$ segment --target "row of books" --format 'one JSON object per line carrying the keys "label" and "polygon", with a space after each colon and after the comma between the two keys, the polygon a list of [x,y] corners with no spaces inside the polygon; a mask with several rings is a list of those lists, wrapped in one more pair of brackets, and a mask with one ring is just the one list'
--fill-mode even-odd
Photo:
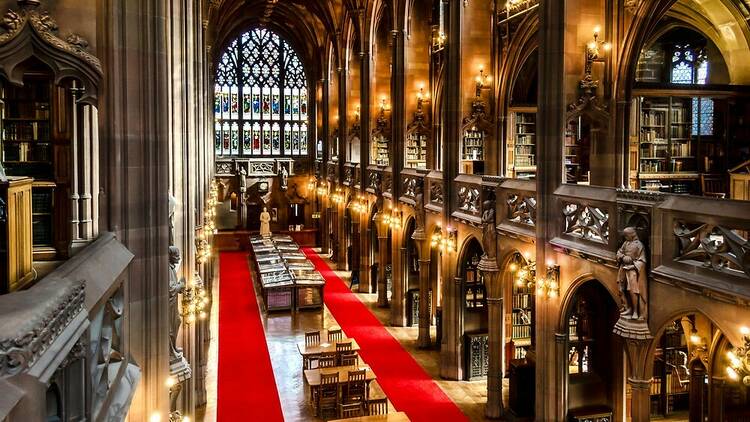
{"label": "row of books", "polygon": [[532,304],[532,296],[529,294],[514,294],[512,297],[512,304],[513,308],[522,309],[529,309]]}
{"label": "row of books", "polygon": [[531,336],[531,326],[527,325],[519,326],[515,325],[511,327],[512,332],[511,333],[513,339],[517,339],[530,338]]}

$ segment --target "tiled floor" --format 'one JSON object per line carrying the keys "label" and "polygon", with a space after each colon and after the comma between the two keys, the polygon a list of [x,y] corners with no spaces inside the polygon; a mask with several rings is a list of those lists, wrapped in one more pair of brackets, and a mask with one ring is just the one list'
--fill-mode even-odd
{"label": "tiled floor", "polygon": [[[266,338],[274,370],[275,379],[286,421],[317,421],[309,404],[302,376],[302,363],[296,344],[304,339],[305,332],[338,325],[328,309],[291,313],[287,312],[264,314],[264,324],[266,328]],[[486,381],[470,382],[441,380],[439,376],[439,352],[435,350],[421,350],[416,347],[417,327],[390,327],[386,325],[389,318],[388,310],[376,307],[376,294],[356,294],[368,306],[389,331],[415,359],[472,421],[484,421],[484,405],[486,398]],[[214,305],[212,312],[212,330],[213,336],[209,353],[211,361],[208,377],[208,403],[205,414],[205,422],[212,422],[216,420],[216,346],[218,342],[216,320],[213,316],[218,314],[218,308]],[[339,271],[338,275],[345,279],[349,274]],[[507,400],[507,384],[504,392]],[[218,297],[218,289],[214,297]],[[433,327],[432,339],[435,334]]]}

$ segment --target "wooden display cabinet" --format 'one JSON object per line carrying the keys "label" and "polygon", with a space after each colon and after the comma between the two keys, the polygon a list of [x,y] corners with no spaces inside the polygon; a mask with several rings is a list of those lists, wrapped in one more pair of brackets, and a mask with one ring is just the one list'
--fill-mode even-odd
{"label": "wooden display cabinet", "polygon": [[33,279],[32,216],[32,179],[28,177],[16,177],[10,176],[7,181],[0,181],[0,235],[0,264],[2,277],[0,281],[0,294],[16,291],[25,288]]}

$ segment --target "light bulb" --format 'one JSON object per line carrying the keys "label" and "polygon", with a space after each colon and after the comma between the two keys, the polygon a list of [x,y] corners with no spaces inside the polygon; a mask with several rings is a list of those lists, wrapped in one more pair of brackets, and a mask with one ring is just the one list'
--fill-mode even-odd
{"label": "light bulb", "polygon": [[736,371],[732,368],[727,366],[726,371],[729,378],[735,381],[739,379],[739,377]]}
{"label": "light bulb", "polygon": [[509,267],[509,269],[512,273],[513,272],[517,271],[517,265],[515,263],[511,263]]}
{"label": "light bulb", "polygon": [[746,326],[741,326],[739,330],[742,335],[750,335],[750,328],[749,328]]}
{"label": "light bulb", "polygon": [[165,381],[165,385],[169,388],[173,387],[177,382],[177,380],[172,376],[168,376]]}
{"label": "light bulb", "polygon": [[158,412],[154,412],[150,415],[149,420],[149,422],[161,422],[161,414]]}
{"label": "light bulb", "polygon": [[593,30],[595,35],[598,36],[601,30],[601,28],[598,24],[597,26],[595,26]]}

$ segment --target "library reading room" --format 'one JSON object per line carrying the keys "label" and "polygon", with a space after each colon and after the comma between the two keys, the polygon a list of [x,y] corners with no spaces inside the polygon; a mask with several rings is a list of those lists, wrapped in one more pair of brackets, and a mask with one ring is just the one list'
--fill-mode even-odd
{"label": "library reading room", "polygon": [[326,422],[330,421],[689,422],[750,422],[750,0],[0,0],[0,422]]}

